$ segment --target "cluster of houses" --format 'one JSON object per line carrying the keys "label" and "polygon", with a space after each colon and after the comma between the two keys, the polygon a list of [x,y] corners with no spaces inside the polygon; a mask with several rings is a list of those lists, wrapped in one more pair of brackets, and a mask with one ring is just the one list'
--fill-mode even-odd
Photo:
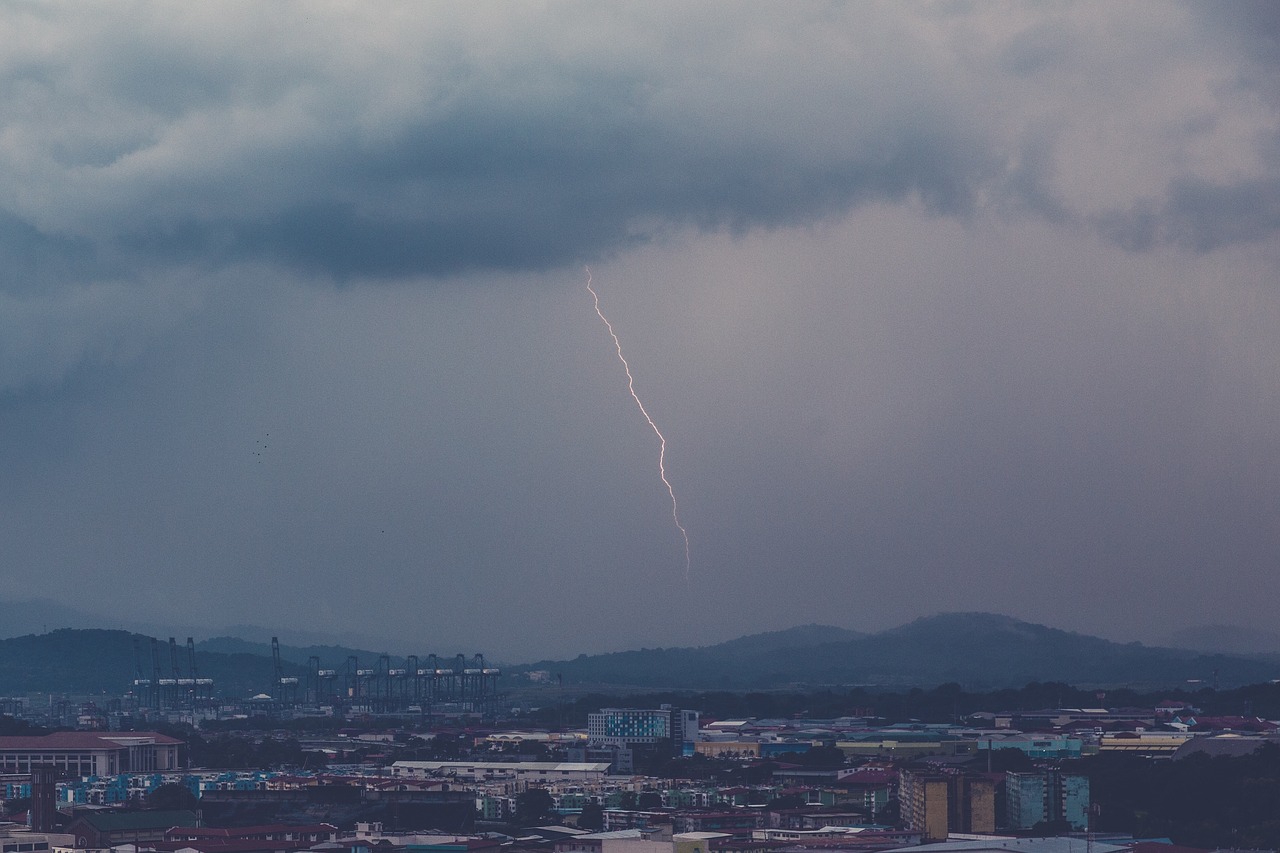
{"label": "cluster of houses", "polygon": [[[393,760],[317,770],[203,771],[173,766],[174,741],[151,733],[109,734],[0,740],[0,787],[7,801],[32,801],[26,821],[4,828],[0,853],[300,853],[520,853],[782,853],[897,850],[923,843],[973,843],[979,847],[931,847],[935,852],[988,849],[1064,853],[1025,839],[1029,831],[1050,827],[1061,833],[1089,833],[1091,808],[1088,777],[1062,769],[1073,759],[1115,750],[1171,761],[1195,752],[1241,755],[1277,738],[1277,724],[1255,718],[1206,717],[1181,702],[1150,709],[1060,709],[973,715],[958,723],[878,725],[868,717],[698,721],[696,713],[677,709],[601,709],[585,733],[478,731],[466,733],[473,758],[448,761]],[[659,748],[694,763],[735,769],[733,782],[652,777],[634,772],[636,754]],[[351,802],[353,792],[398,816],[390,823],[324,819],[323,803]],[[289,807],[287,819],[235,827],[202,825],[219,802],[256,813]],[[164,786],[186,789],[196,809],[190,811],[122,810],[114,807],[139,805]],[[32,786],[36,766],[116,768],[114,773],[63,774],[56,784]],[[414,825],[408,804],[434,796],[438,806],[462,805],[427,825]],[[532,790],[546,800],[545,825],[531,826],[521,813]],[[1137,849],[1123,839],[1101,840],[1091,833],[1094,853]],[[537,742],[539,757],[571,760],[521,760],[520,748]],[[64,816],[57,826],[36,824],[49,818],[48,800]],[[995,761],[1005,752],[1022,754],[1018,762]],[[392,734],[371,736],[393,745]]]}

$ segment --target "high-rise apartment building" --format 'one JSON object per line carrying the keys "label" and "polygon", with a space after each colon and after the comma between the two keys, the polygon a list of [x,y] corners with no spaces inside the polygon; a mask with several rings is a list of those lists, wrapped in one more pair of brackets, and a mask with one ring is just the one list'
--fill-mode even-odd
{"label": "high-rise apartment building", "polygon": [[900,775],[899,798],[902,819],[909,829],[920,832],[923,841],[944,841],[951,832],[974,833],[992,833],[995,828],[995,783],[988,777],[961,774],[903,770]]}
{"label": "high-rise apartment building", "polygon": [[928,842],[946,840],[948,833],[949,801],[946,777],[939,775],[903,770],[900,776],[899,791],[899,803],[902,821],[908,829],[921,833],[921,841]]}
{"label": "high-rise apartment building", "polygon": [[1073,830],[1081,831],[1087,829],[1090,800],[1089,780],[1086,776],[1062,773],[1058,771],[1040,772],[1009,772],[1005,777],[1006,821],[1010,829],[1032,829],[1037,823],[1063,821]]}

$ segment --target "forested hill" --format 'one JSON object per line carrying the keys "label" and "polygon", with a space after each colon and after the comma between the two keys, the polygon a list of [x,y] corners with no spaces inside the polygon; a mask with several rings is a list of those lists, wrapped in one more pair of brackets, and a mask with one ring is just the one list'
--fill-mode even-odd
{"label": "forested hill", "polygon": [[1061,681],[1079,685],[1157,687],[1212,682],[1216,673],[1221,686],[1265,682],[1280,675],[1280,659],[1224,655],[1119,643],[992,614],[954,612],[920,619],[907,625],[873,634],[839,633],[806,637],[820,626],[748,637],[722,644],[698,648],[647,649],[537,663],[509,670],[515,677],[530,669],[560,674],[566,684],[625,687],[709,689],[764,689],[806,685],[868,685],[908,687],[958,682],[973,690],[1025,685],[1032,681]]}
{"label": "forested hill", "polygon": [[[116,630],[92,629],[60,629],[55,631],[0,640],[0,695],[46,692],[119,695],[129,689],[138,671],[138,651],[144,678],[153,675],[152,637]],[[242,696],[270,690],[273,679],[273,663],[269,656],[196,652],[198,676],[213,678],[222,695]],[[159,650],[162,675],[172,676],[172,661],[167,642],[161,642]],[[188,675],[188,657],[185,647],[180,647],[178,657],[182,676]],[[304,668],[286,661],[282,666],[287,675],[302,675]]]}
{"label": "forested hill", "polygon": [[[1122,686],[1151,689],[1189,685],[1210,686],[1216,677],[1222,687],[1267,682],[1280,675],[1280,658],[1218,654],[1118,643],[989,614],[960,613],[929,617],[873,635],[818,624],[752,635],[716,645],[696,648],[645,649],[503,668],[507,687],[519,686],[529,671],[540,670],[561,675],[566,685],[614,690],[642,688],[753,690],[797,687],[866,685],[890,688],[928,687],[955,681],[970,690],[986,690],[1049,681],[1085,686]],[[119,694],[127,690],[138,671],[138,650],[144,677],[152,675],[151,637],[122,631],[90,629],[64,629],[0,640],[0,695],[42,692]],[[220,695],[235,697],[271,691],[273,676],[269,646],[227,640],[196,648],[198,675],[215,679]],[[303,655],[315,654],[327,666],[340,665],[348,652],[372,663],[372,652],[336,647],[287,647],[282,647],[284,674],[304,676]],[[173,674],[167,642],[159,645],[162,675]],[[178,649],[181,675],[188,675],[186,649]]]}
{"label": "forested hill", "polygon": [[[382,653],[363,649],[334,645],[295,646],[282,643],[279,647],[282,659],[304,667],[314,655],[319,661],[321,666],[327,668],[343,668],[350,657],[355,657],[360,664],[367,667],[372,666]],[[196,643],[197,651],[224,654],[247,654],[270,658],[272,654],[271,644],[228,636],[220,636]],[[405,665],[405,657],[390,656],[391,667],[401,667]]]}

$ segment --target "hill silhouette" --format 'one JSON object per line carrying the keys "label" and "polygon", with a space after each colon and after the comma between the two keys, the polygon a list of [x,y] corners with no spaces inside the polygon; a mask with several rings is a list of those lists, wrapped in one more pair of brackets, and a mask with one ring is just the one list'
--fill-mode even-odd
{"label": "hill silhouette", "polygon": [[[929,687],[954,681],[973,691],[1021,686],[1033,681],[1058,681],[1082,686],[1173,687],[1193,682],[1209,686],[1215,679],[1224,687],[1265,682],[1280,676],[1280,657],[1216,654],[1115,642],[993,614],[951,613],[926,617],[890,630],[867,634],[831,626],[811,625],[751,635],[705,647],[644,649],[504,667],[507,686],[518,685],[529,670],[547,670],[560,674],[566,684],[613,690],[630,689],[748,690],[860,685],[893,688]],[[151,676],[151,637],[124,631],[97,629],[64,629],[0,640],[0,695],[43,692],[119,694],[127,690],[138,670],[135,647],[141,651],[143,676]],[[220,694],[233,697],[269,691],[273,676],[269,645],[220,637],[197,646],[198,675],[215,679]],[[367,667],[379,653],[338,646],[281,647],[284,674],[304,676],[306,659],[315,654],[325,667],[341,667],[352,653]],[[160,643],[161,673],[172,674],[167,643]],[[186,675],[186,652],[180,649],[180,666]],[[393,666],[402,665],[403,657],[393,657]]]}
{"label": "hill silhouette", "polygon": [[[129,689],[138,672],[138,650],[141,654],[141,670],[144,677],[152,677],[151,637],[120,630],[94,629],[59,629],[45,633],[28,635],[0,640],[0,694],[8,695],[37,692],[52,692],[85,694],[104,693],[118,695]],[[270,657],[241,653],[231,654],[197,651],[196,659],[199,676],[213,678],[218,690],[227,696],[242,696],[264,691],[270,692],[273,679],[273,664]],[[161,673],[165,678],[173,674],[167,640],[160,644]],[[288,675],[301,675],[304,668],[287,662],[282,666]],[[183,676],[188,673],[186,648],[180,648],[179,663]]]}
{"label": "hill silhouette", "polygon": [[[647,649],[539,663],[510,670],[514,676],[528,669],[554,671],[568,683],[604,686],[689,689],[757,689],[825,685],[875,685],[885,687],[926,687],[954,681],[973,689],[991,689],[1049,680],[1081,685],[1150,687],[1175,686],[1195,679],[1209,685],[1216,675],[1222,686],[1268,681],[1280,674],[1280,660],[1219,654],[1119,643],[987,613],[947,613],[925,618],[876,634],[817,634],[817,643],[805,638],[805,633],[773,632],[700,648]],[[792,631],[812,633],[816,625]]]}
{"label": "hill silhouette", "polygon": [[1203,652],[1215,652],[1240,655],[1280,654],[1280,632],[1259,630],[1229,625],[1205,625],[1181,629],[1172,633],[1162,640],[1161,644],[1172,647],[1190,649]]}
{"label": "hill silhouette", "polygon": [[[353,656],[365,667],[372,666],[382,653],[339,645],[319,645],[297,646],[280,643],[281,659],[305,667],[313,655],[318,658],[322,668],[340,668],[346,665],[348,658]],[[197,651],[224,654],[247,654],[270,658],[272,654],[271,644],[229,636],[219,636],[196,643]],[[391,656],[391,666],[404,666],[404,658]]]}

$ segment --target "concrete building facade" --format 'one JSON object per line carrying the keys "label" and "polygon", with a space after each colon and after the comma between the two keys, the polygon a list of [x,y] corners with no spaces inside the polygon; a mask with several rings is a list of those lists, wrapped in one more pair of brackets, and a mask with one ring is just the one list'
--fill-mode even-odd
{"label": "concrete building facade", "polygon": [[949,809],[947,779],[939,775],[908,771],[903,771],[900,776],[899,791],[899,800],[902,821],[907,828],[920,833],[922,842],[941,841],[947,839]]}
{"label": "concrete building facade", "polygon": [[574,782],[583,783],[603,781],[610,768],[609,763],[587,762],[581,763],[567,762],[408,761],[397,761],[391,765],[391,777],[409,779],[448,778],[471,782],[499,781],[505,778],[521,784],[535,783]]}
{"label": "concrete building facade", "polygon": [[1006,818],[1009,829],[1030,829],[1043,822],[1065,821],[1073,831],[1087,830],[1090,805],[1089,779],[1085,776],[1054,771],[1042,772],[1009,772],[1005,778]]}
{"label": "concrete building facade", "polygon": [[989,834],[995,831],[995,782],[987,777],[952,773],[936,773],[903,770],[900,775],[899,798],[902,820],[909,830],[921,833],[923,842],[944,841],[951,832]]}
{"label": "concrete building facade", "polygon": [[699,731],[699,716],[697,711],[665,705],[657,709],[607,708],[588,714],[588,744],[598,747],[631,747],[670,744],[676,754],[692,755]]}
{"label": "concrete building facade", "polygon": [[34,768],[51,767],[62,777],[111,776],[128,772],[143,773],[179,770],[181,741],[155,732],[106,733],[84,732],[57,732],[42,736],[0,737],[0,773],[32,773]]}

